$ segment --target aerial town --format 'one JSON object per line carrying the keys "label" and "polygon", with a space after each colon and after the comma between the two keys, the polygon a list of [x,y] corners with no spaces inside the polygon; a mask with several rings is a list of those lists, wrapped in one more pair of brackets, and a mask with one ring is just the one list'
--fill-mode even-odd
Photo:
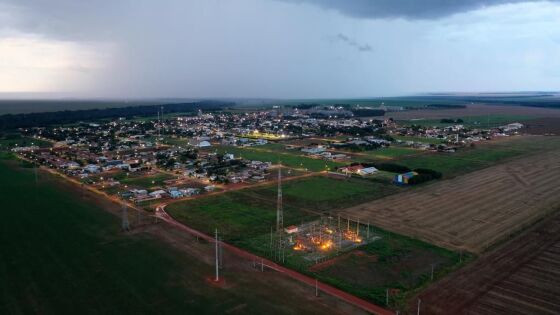
{"label": "aerial town", "polygon": [[228,0],[40,1],[0,0],[0,315],[55,314],[214,314],[547,315],[560,314],[560,39],[560,0],[392,1],[340,0]]}
{"label": "aerial town", "polygon": [[[390,119],[379,120],[357,118],[341,108],[330,107],[320,110],[261,111],[239,114],[198,112],[196,116],[179,116],[171,118],[139,121],[117,118],[111,121],[95,123],[82,123],[66,127],[40,127],[21,130],[23,136],[52,143],[52,147],[44,148],[34,145],[12,148],[21,156],[80,180],[86,185],[91,185],[137,204],[141,204],[161,198],[186,198],[205,193],[276,180],[274,169],[280,166],[293,171],[290,175],[321,172],[336,176],[374,176],[378,170],[361,152],[380,152],[396,148],[452,153],[480,142],[513,135],[524,126],[520,123],[512,123],[494,128],[470,128],[458,123],[443,127],[433,126],[401,125]],[[297,157],[296,161],[287,160],[282,163],[282,157],[258,159],[249,154],[261,151],[287,151],[290,157]],[[395,184],[407,184],[418,173],[407,172],[393,176]],[[244,154],[246,148],[254,148],[248,154]]]}

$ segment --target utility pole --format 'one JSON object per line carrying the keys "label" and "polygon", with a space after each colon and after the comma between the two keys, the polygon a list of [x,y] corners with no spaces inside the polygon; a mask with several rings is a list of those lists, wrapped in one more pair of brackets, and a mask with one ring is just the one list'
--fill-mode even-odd
{"label": "utility pole", "polygon": [[431,264],[431,281],[433,281],[434,277],[434,264]]}
{"label": "utility pole", "polygon": [[218,249],[219,255],[219,268],[222,269],[223,269],[224,264],[223,263],[223,248],[221,240],[223,238],[219,237]]}
{"label": "utility pole", "polygon": [[318,297],[318,281],[319,280],[315,279],[315,296]]}
{"label": "utility pole", "polygon": [[127,207],[125,203],[123,203],[122,210],[122,230],[124,231],[128,231],[130,230],[130,226],[128,218],[128,212]]}
{"label": "utility pole", "polygon": [[218,251],[218,232],[216,227],[215,232],[215,274],[215,281],[218,282],[219,280],[219,270]]}
{"label": "utility pole", "polygon": [[34,170],[35,182],[36,186],[38,184],[38,180],[37,167],[36,163],[34,163]]}
{"label": "utility pole", "polygon": [[418,299],[417,310],[417,315],[421,314],[420,313],[420,309],[421,301],[422,300]]}
{"label": "utility pole", "polygon": [[386,292],[386,306],[390,305],[389,304],[389,290],[387,287]]}

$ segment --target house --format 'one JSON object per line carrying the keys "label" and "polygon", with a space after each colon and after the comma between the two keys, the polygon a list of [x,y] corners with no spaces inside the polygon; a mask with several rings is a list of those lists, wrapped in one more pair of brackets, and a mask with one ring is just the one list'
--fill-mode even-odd
{"label": "house", "polygon": [[360,165],[351,165],[353,166],[349,166],[341,168],[340,171],[343,173],[356,173],[361,170],[364,169],[364,166]]}
{"label": "house", "polygon": [[371,175],[377,172],[378,170],[374,167],[366,167],[368,168],[363,168],[356,171],[357,174],[362,176]]}
{"label": "house", "polygon": [[287,227],[286,226],[285,231],[288,235],[289,234],[297,233],[298,231],[298,227],[294,225],[291,225]]}
{"label": "house", "polygon": [[100,171],[100,167],[96,165],[90,164],[84,167],[84,171],[88,172],[89,173],[99,173]]}
{"label": "house", "polygon": [[134,194],[136,196],[146,196],[148,194],[147,190],[143,189],[133,189],[129,191]]}
{"label": "house", "polygon": [[201,189],[195,188],[187,188],[185,189],[181,189],[180,192],[183,193],[184,196],[190,196],[194,195],[199,194],[200,190]]}
{"label": "house", "polygon": [[205,147],[211,147],[211,143],[209,141],[203,140],[205,141],[200,141],[197,146],[198,147],[202,148]]}
{"label": "house", "polygon": [[184,196],[182,192],[178,190],[172,190],[168,193],[170,193],[171,198],[175,199],[180,198]]}
{"label": "house", "polygon": [[163,190],[157,190],[155,191],[154,191],[150,193],[149,192],[149,196],[156,198],[160,198],[165,195],[167,194],[167,192]]}
{"label": "house", "polygon": [[323,152],[326,150],[324,146],[317,145],[319,146],[311,147],[306,147],[301,149],[301,151],[310,154],[318,154]]}
{"label": "house", "polygon": [[419,173],[415,172],[411,171],[413,172],[409,172],[402,174],[396,175],[394,179],[394,182],[397,184],[404,185],[408,185],[410,180],[411,179],[415,176],[419,175],[417,174]]}

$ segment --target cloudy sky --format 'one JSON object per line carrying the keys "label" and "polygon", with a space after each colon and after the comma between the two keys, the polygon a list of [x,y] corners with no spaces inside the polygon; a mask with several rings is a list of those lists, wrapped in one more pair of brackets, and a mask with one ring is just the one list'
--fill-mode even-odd
{"label": "cloudy sky", "polygon": [[233,97],[312,98],[384,96],[432,92],[560,90],[560,1],[474,0],[159,0],[0,0],[0,95],[43,93],[80,97]]}

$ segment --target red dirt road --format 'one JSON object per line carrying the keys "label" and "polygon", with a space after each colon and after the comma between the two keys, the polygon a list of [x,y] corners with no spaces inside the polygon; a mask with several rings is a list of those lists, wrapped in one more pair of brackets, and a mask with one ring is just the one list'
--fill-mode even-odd
{"label": "red dirt road", "polygon": [[[294,279],[312,286],[317,285],[320,291],[336,297],[346,302],[356,306],[370,313],[382,315],[390,315],[394,314],[392,311],[388,310],[350,294],[329,285],[320,282],[316,282],[316,279],[304,275],[292,270],[279,265],[267,259],[258,256],[226,243],[222,243],[222,246],[232,253],[250,260],[263,263],[266,267],[282,273]],[[169,224],[189,233],[204,239],[210,242],[214,242],[214,238],[176,221],[165,212],[165,204],[156,209],[156,216]]]}

